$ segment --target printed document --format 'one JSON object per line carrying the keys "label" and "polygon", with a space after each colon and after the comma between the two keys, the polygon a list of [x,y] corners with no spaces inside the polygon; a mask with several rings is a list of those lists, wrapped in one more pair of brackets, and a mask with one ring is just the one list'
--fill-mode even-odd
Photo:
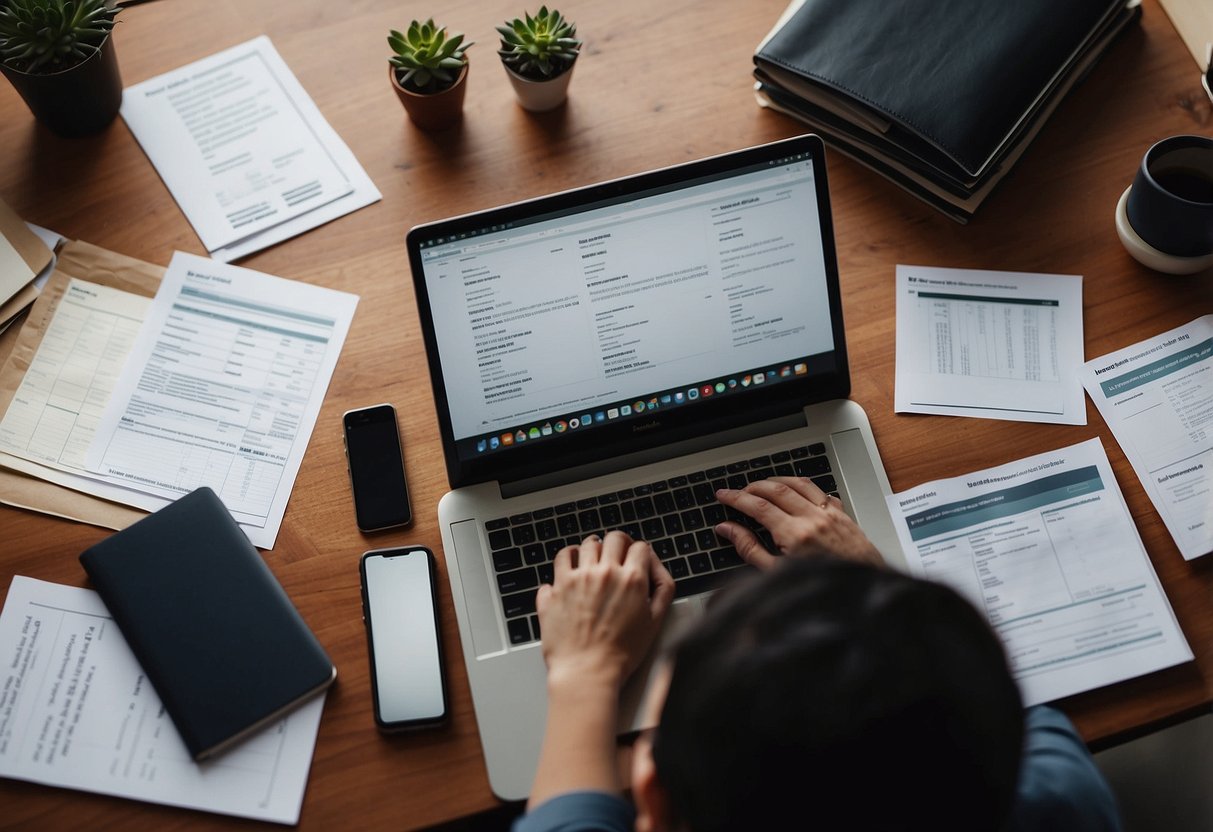
{"label": "printed document", "polygon": [[1086,424],[1086,412],[1078,370],[1083,360],[1081,276],[967,270],[899,265],[896,270],[896,358],[895,411],[1078,425]]}
{"label": "printed document", "polygon": [[1186,325],[1087,363],[1082,369],[1082,382],[1121,446],[1186,561],[1213,552],[1213,315],[1205,315]]}
{"label": "printed document", "polygon": [[0,776],[177,806],[291,824],[298,821],[324,703],[323,694],[227,752],[201,764],[194,762],[116,624],[94,591],[13,576],[0,621]]}
{"label": "printed document", "polygon": [[1094,440],[956,478],[927,483],[887,498],[912,574],[952,586],[984,613],[1003,642],[1026,705],[1043,703],[1189,661],[1193,657],[1145,551],[1100,441]]}
{"label": "printed document", "polygon": [[100,417],[132,347],[151,299],[112,288],[72,278],[0,424],[0,450],[41,464],[77,474],[84,472],[86,455]]}
{"label": "printed document", "polygon": [[228,262],[378,200],[380,194],[265,36],[260,37],[124,90],[121,113],[212,256]]}
{"label": "printed document", "polygon": [[272,276],[179,252],[175,253],[99,423],[85,460],[88,468],[104,481],[171,501],[205,484],[217,493],[256,546],[272,548],[305,449],[359,300],[350,294]]}

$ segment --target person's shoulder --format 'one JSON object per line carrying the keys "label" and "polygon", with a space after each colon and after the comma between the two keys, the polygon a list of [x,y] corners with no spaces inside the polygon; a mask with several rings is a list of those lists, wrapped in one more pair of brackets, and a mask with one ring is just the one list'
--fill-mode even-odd
{"label": "person's shoulder", "polygon": [[1025,742],[1011,830],[1015,832],[1062,832],[1118,832],[1121,828],[1115,798],[1078,733],[1065,715],[1053,708],[1038,706],[1025,712]]}
{"label": "person's shoulder", "polygon": [[617,795],[596,791],[577,791],[558,795],[546,801],[528,812],[514,823],[511,832],[632,832],[635,820],[635,809],[626,801]]}

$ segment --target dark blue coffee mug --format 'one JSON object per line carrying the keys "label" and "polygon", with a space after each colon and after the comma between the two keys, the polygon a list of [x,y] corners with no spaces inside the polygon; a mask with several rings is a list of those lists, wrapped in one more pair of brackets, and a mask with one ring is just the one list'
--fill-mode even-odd
{"label": "dark blue coffee mug", "polygon": [[1213,138],[1190,135],[1180,135],[1160,140],[1148,150],[1134,179],[1125,207],[1129,224],[1142,240],[1160,252],[1178,257],[1201,257],[1213,253]]}

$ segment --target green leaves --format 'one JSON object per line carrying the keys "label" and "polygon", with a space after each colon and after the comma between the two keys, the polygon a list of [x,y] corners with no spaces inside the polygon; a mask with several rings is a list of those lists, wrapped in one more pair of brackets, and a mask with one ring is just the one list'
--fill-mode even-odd
{"label": "green leaves", "polygon": [[397,77],[402,86],[411,91],[424,94],[439,92],[451,85],[467,62],[464,52],[472,43],[464,43],[464,35],[460,33],[447,36],[445,27],[439,29],[430,18],[423,23],[412,21],[406,34],[391,29],[387,40],[394,53],[389,60],[398,70]]}
{"label": "green leaves", "polygon": [[107,7],[105,0],[9,0],[0,4],[0,60],[17,70],[30,73],[62,71],[85,60],[98,51],[111,31],[119,9]]}
{"label": "green leaves", "polygon": [[497,51],[505,65],[520,75],[535,80],[545,80],[567,71],[577,57],[582,42],[575,37],[576,27],[557,11],[542,6],[534,16],[524,12],[524,18],[517,18],[495,28],[501,37],[501,48]]}

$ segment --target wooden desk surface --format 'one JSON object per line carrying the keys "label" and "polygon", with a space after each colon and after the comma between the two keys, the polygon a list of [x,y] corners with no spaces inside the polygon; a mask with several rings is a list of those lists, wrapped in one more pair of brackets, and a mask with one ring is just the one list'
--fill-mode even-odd
{"label": "wooden desk surface", "polygon": [[[126,9],[114,35],[125,84],[134,83],[265,32],[383,193],[383,201],[246,259],[241,266],[360,294],[362,299],[294,489],[276,547],[264,555],[340,668],[340,681],[328,697],[302,813],[301,829],[418,827],[492,807],[445,573],[439,587],[454,714],[446,730],[385,739],[374,729],[357,576],[357,557],[368,548],[415,543],[442,553],[435,504],[447,488],[404,246],[405,231],[416,223],[798,134],[800,125],[755,106],[749,72],[752,50],[784,8],[785,0],[671,0],[667,2],[564,0],[559,8],[578,23],[586,44],[565,109],[537,117],[517,107],[495,53],[494,26],[510,8],[483,0],[449,0],[439,22],[474,39],[463,127],[435,137],[411,127],[385,78],[386,32],[430,11],[418,4],[178,0]],[[836,152],[829,159],[854,391],[869,414],[894,490],[1098,437],[1102,440],[1145,544],[1197,658],[1190,664],[1062,702],[1090,742],[1108,742],[1206,706],[1213,698],[1213,557],[1184,563],[1109,429],[1090,404],[1085,428],[894,414],[894,266],[899,263],[1084,275],[1086,356],[1095,357],[1213,311],[1213,273],[1180,279],[1151,273],[1129,258],[1117,240],[1112,212],[1147,146],[1168,134],[1213,132],[1213,114],[1186,49],[1155,0],[1146,0],[1143,25],[1126,35],[1065,103],[971,224],[963,228]],[[61,141],[37,126],[12,87],[0,83],[0,195],[30,222],[151,262],[167,264],[174,250],[206,252],[121,119],[96,139]],[[364,537],[355,528],[338,424],[344,409],[389,400],[400,410],[417,522],[409,529]],[[232,828],[247,821],[0,780],[0,827]],[[0,508],[0,592],[14,574],[84,586],[76,555],[107,531],[5,507]]]}

